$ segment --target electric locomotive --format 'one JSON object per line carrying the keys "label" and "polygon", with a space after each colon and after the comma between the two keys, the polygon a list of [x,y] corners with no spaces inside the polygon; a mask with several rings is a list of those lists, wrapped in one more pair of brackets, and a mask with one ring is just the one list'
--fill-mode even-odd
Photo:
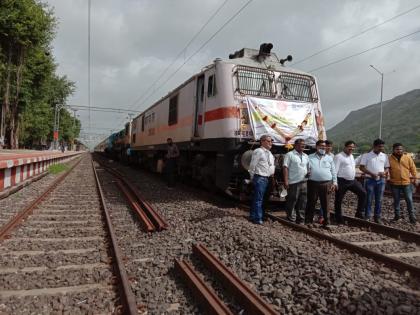
{"label": "electric locomotive", "polygon": [[159,161],[165,158],[167,138],[172,138],[180,150],[178,165],[180,177],[192,179],[211,189],[219,189],[231,194],[240,194],[244,182],[248,177],[247,166],[249,162],[251,149],[258,147],[258,139],[263,134],[269,134],[274,138],[273,154],[279,156],[288,151],[296,138],[304,138],[309,147],[313,147],[318,139],[325,139],[325,129],[316,78],[309,74],[289,67],[284,64],[292,60],[291,56],[281,60],[271,51],[273,44],[262,44],[259,50],[244,48],[230,55],[228,59],[217,59],[134,118],[131,125],[130,150],[121,154],[129,153],[128,160],[154,171],[158,169]]}

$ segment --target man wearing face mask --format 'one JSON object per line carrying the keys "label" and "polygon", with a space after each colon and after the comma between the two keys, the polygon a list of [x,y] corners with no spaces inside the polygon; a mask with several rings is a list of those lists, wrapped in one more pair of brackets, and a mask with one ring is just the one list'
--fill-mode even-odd
{"label": "man wearing face mask", "polygon": [[263,224],[263,201],[269,182],[269,178],[275,173],[274,157],[270,150],[272,147],[272,138],[268,135],[263,135],[260,139],[261,148],[254,149],[249,169],[250,176],[253,184],[254,192],[250,215],[250,220],[256,224]]}
{"label": "man wearing face mask", "polygon": [[305,224],[311,225],[313,222],[315,207],[318,196],[319,197],[322,209],[324,210],[324,216],[323,227],[327,227],[329,223],[329,204],[330,194],[337,189],[337,179],[336,172],[332,156],[326,155],[325,144],[325,140],[318,140],[316,143],[316,152],[310,155],[309,156],[309,162],[310,174],[308,182],[308,202],[305,214]]}

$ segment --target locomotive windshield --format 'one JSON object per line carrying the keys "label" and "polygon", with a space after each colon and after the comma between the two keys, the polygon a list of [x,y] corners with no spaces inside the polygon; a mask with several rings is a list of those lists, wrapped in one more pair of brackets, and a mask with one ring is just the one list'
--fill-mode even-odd
{"label": "locomotive windshield", "polygon": [[317,92],[314,78],[310,77],[310,76],[293,73],[280,72],[278,79],[278,83],[280,92],[280,98],[288,100],[300,101],[307,102],[317,102],[318,100]]}
{"label": "locomotive windshield", "polygon": [[[314,77],[295,73],[285,72],[275,73],[274,71],[270,70],[244,66],[237,66],[236,70],[237,90],[240,94],[245,95],[258,96],[270,98],[276,98],[293,101],[310,102],[318,102],[318,97]],[[276,80],[277,73],[279,74]]]}
{"label": "locomotive windshield", "polygon": [[263,69],[247,67],[243,66],[238,66],[236,69],[236,74],[238,91],[242,94],[267,97],[274,98],[277,94],[277,90],[275,82],[275,76],[273,71]]}

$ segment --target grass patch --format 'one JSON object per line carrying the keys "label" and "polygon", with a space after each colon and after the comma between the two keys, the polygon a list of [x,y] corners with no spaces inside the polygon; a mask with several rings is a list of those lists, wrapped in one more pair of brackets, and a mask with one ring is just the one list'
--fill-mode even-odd
{"label": "grass patch", "polygon": [[51,165],[48,169],[49,173],[53,174],[57,174],[68,170],[70,167],[68,165],[64,164],[53,164],[55,165]]}

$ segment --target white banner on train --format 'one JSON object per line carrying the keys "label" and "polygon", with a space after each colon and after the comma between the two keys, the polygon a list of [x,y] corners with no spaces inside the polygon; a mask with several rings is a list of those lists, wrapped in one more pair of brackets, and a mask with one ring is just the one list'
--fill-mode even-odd
{"label": "white banner on train", "polygon": [[296,138],[303,138],[307,144],[314,145],[318,138],[318,132],[315,121],[315,104],[311,103],[287,102],[278,100],[264,99],[252,97],[247,97],[247,103],[252,131],[256,140],[260,139],[261,135],[268,134],[272,137],[274,144],[283,145],[289,143],[293,143]]}

